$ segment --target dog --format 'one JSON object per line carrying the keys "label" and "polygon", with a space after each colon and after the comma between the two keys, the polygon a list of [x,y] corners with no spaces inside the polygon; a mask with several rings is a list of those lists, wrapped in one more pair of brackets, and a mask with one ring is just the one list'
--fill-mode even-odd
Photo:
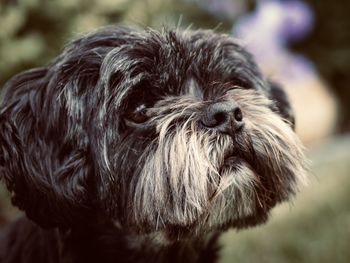
{"label": "dog", "polygon": [[11,194],[13,204],[25,212],[26,217],[20,218],[5,229],[0,238],[0,260],[7,263],[21,262],[215,262],[218,256],[217,240],[220,234],[230,228],[243,229],[264,223],[275,205],[293,197],[306,177],[303,147],[294,130],[294,114],[286,94],[281,87],[263,76],[253,58],[238,41],[226,35],[207,30],[156,30],[119,26],[104,27],[72,41],[51,64],[19,73],[6,83],[4,97],[0,111],[0,175]]}

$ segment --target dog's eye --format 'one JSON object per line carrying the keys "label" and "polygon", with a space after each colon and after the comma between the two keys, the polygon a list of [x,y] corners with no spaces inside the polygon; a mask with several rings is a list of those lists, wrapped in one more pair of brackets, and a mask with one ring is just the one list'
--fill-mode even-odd
{"label": "dog's eye", "polygon": [[250,89],[252,88],[252,84],[248,81],[242,78],[240,78],[236,76],[231,76],[230,78],[230,82],[233,83],[234,86],[237,87],[245,89]]}
{"label": "dog's eye", "polygon": [[149,119],[149,116],[147,114],[147,108],[145,104],[140,104],[142,105],[137,106],[133,112],[127,116],[126,120],[130,122],[132,122],[136,124],[141,124],[145,122]]}

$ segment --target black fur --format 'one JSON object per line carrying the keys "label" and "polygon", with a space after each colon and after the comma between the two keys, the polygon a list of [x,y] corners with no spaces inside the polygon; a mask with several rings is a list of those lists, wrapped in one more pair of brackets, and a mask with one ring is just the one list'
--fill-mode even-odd
{"label": "black fur", "polygon": [[[0,114],[0,175],[12,194],[12,202],[27,214],[28,219],[20,219],[1,234],[0,241],[0,261],[5,263],[24,262],[212,262],[216,259],[218,233],[229,227],[243,227],[253,225],[266,220],[269,209],[293,192],[286,182],[283,194],[264,194],[270,198],[254,216],[222,225],[205,239],[200,235],[191,238],[191,225],[182,225],[170,216],[164,216],[164,227],[167,237],[172,240],[169,245],[154,245],[153,239],[149,236],[136,250],[131,243],[139,241],[130,240],[130,235],[140,235],[140,239],[158,229],[153,222],[136,222],[131,218],[133,187],[138,177],[143,149],[152,143],[156,135],[155,126],[131,125],[126,122],[139,100],[151,106],[161,98],[168,96],[178,96],[188,77],[194,78],[202,89],[204,101],[223,92],[222,84],[255,90],[276,102],[270,108],[287,121],[294,124],[294,119],[286,94],[276,85],[271,85],[264,79],[252,58],[244,49],[227,36],[215,34],[209,31],[198,31],[183,33],[168,31],[160,33],[154,31],[115,26],[102,29],[71,42],[54,61],[45,67],[28,70],[17,75],[7,82]],[[108,145],[106,152],[103,145]],[[294,181],[289,176],[287,181]]]}

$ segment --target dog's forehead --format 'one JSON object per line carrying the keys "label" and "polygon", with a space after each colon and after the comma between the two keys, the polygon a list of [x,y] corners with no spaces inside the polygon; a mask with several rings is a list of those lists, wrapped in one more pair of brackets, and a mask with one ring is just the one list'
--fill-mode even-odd
{"label": "dog's forehead", "polygon": [[[132,94],[133,91],[140,92],[146,92],[149,94],[159,94],[160,96],[189,94],[199,98],[202,98],[205,91],[221,84],[228,84],[240,86],[247,88],[262,89],[263,85],[263,78],[251,55],[240,45],[233,39],[227,36],[205,31],[183,32],[176,32],[170,31],[161,33],[152,32],[132,39],[132,42],[116,49],[114,54],[110,56],[117,71],[126,76],[127,86],[123,82],[123,91],[119,87],[115,87],[125,94]],[[126,88],[129,92],[124,92]]]}
{"label": "dog's forehead", "polygon": [[[171,88],[175,89],[180,86],[182,88],[188,89],[188,87],[203,86],[214,82],[223,83],[239,81],[244,82],[252,82],[261,75],[250,54],[245,51],[235,40],[227,36],[210,33],[193,32],[185,34],[176,34],[172,37],[166,37],[165,42],[157,55],[158,59],[156,72],[160,80],[162,80]],[[171,87],[173,83],[178,87]],[[184,84],[193,84],[188,86]]]}

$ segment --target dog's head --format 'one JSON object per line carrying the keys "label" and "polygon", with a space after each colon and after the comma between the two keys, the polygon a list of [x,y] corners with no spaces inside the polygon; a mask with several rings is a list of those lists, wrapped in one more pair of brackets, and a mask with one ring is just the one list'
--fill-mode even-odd
{"label": "dog's head", "polygon": [[0,133],[1,147],[0,156],[1,174],[13,196],[13,202],[26,212],[28,216],[43,226],[69,226],[90,220],[110,220],[123,228],[145,233],[164,230],[170,232],[205,232],[233,227],[240,228],[264,222],[271,208],[281,201],[288,200],[296,191],[298,182],[304,178],[304,160],[301,145],[293,130],[294,118],[284,91],[263,77],[251,56],[233,38],[208,31],[170,31],[158,32],[111,26],[73,41],[51,65],[21,73],[9,81],[0,116]]}

